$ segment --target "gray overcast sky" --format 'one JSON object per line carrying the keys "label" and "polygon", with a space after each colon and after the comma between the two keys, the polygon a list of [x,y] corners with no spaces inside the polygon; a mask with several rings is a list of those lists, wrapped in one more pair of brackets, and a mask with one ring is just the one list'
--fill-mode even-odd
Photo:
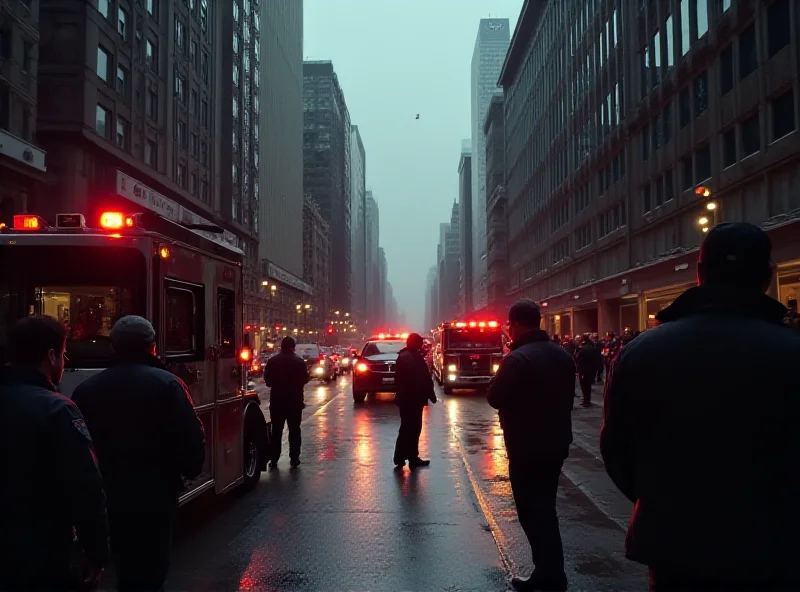
{"label": "gray overcast sky", "polygon": [[458,193],[457,167],[463,139],[470,138],[470,65],[480,17],[509,18],[512,33],[523,1],[517,0],[304,0],[304,58],[332,61],[344,93],[352,123],[358,126],[365,146],[367,187],[372,189],[380,209],[380,242],[387,254],[389,277],[401,310],[405,311],[411,330],[423,330],[425,278],[428,270],[435,262],[439,223],[449,220],[452,204]]}

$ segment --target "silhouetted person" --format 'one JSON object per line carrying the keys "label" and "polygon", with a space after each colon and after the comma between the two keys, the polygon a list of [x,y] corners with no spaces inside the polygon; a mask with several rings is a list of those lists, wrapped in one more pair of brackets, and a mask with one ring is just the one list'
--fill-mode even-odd
{"label": "silhouetted person", "polygon": [[178,505],[178,497],[183,488],[182,477],[193,479],[202,473],[205,457],[205,443],[203,427],[196,414],[186,385],[168,370],[156,355],[156,334],[150,322],[142,317],[131,315],[120,318],[113,326],[110,335],[115,357],[113,366],[79,384],[72,397],[83,413],[95,441],[98,459],[108,497],[108,508],[111,542],[120,592],[148,592],[162,589],[168,572],[173,519]]}
{"label": "silhouetted person", "polygon": [[587,407],[591,406],[591,390],[597,376],[603,366],[602,352],[598,347],[589,337],[585,336],[582,340],[581,346],[576,352],[575,357],[577,365],[578,376],[583,398],[581,403],[583,407]]}
{"label": "silhouetted person", "polygon": [[800,335],[781,324],[786,308],[765,294],[772,280],[771,245],[765,231],[747,223],[720,224],[709,231],[701,247],[697,268],[698,286],[687,290],[657,316],[662,324],[641,334],[623,348],[614,363],[606,386],[601,451],[610,478],[635,505],[626,540],[627,557],[650,567],[652,590],[800,590],[797,559],[800,554],[800,479],[797,468],[800,457],[797,420],[800,415]]}
{"label": "silhouetted person", "polygon": [[[0,475],[0,590],[74,590],[99,584],[108,555],[108,530],[102,479],[95,459],[92,440],[80,412],[73,402],[55,391],[62,377],[66,344],[66,329],[52,317],[26,317],[17,322],[10,331],[8,349],[11,365],[0,368]],[[74,560],[73,527],[88,564],[83,574]]]}
{"label": "silhouetted person", "polygon": [[529,578],[512,578],[514,589],[526,591],[538,590],[559,591],[567,589],[562,542],[556,510],[556,498],[560,473],[572,440],[571,414],[575,383],[575,364],[572,356],[562,347],[550,341],[545,331],[540,329],[541,314],[538,306],[531,300],[522,299],[509,309],[508,331],[512,340],[510,353],[503,360],[490,386],[487,398],[490,405],[498,410],[509,463],[509,475],[520,523],[530,543],[535,570]]}
{"label": "silhouetted person", "polygon": [[304,387],[309,381],[308,369],[304,359],[295,354],[296,342],[291,336],[283,337],[280,352],[269,359],[265,367],[264,374],[265,383],[270,389],[271,442],[272,446],[270,467],[275,469],[281,454],[281,444],[284,426],[288,424],[290,464],[294,468],[300,464],[302,411],[305,407],[304,400]]}
{"label": "silhouetted person", "polygon": [[401,422],[394,452],[394,463],[398,468],[404,466],[407,460],[411,469],[422,466],[428,466],[430,461],[419,458],[419,439],[421,434],[423,421],[423,411],[429,401],[435,404],[437,400],[431,375],[422,353],[423,339],[419,334],[411,333],[407,339],[407,345],[399,352],[396,364],[396,389],[395,402],[399,406]]}

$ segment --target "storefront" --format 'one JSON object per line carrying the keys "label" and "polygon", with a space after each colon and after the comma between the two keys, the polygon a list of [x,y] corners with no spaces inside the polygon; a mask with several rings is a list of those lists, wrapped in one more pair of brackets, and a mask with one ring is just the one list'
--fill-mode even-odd
{"label": "storefront", "polygon": [[649,291],[644,294],[644,312],[645,318],[640,320],[641,330],[651,329],[658,325],[656,318],[657,314],[672,304],[680,294],[697,284],[689,282]]}
{"label": "storefront", "polygon": [[794,261],[779,265],[776,271],[778,292],[777,296],[780,302],[795,314],[797,313],[797,299],[800,292],[800,261]]}
{"label": "storefront", "polygon": [[634,294],[632,295],[627,295],[620,299],[619,310],[619,327],[615,332],[619,335],[626,332],[633,333],[641,329],[640,324],[639,299],[639,295]]}

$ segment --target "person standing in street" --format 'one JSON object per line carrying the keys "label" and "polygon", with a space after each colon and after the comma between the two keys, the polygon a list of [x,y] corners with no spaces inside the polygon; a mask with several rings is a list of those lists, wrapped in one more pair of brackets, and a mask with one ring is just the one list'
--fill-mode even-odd
{"label": "person standing in street", "polygon": [[787,308],[765,294],[772,280],[771,243],[764,230],[746,223],[724,223],[711,228],[701,246],[697,268],[698,286],[689,289],[656,316],[660,324],[624,346],[613,364],[606,384],[603,428],[600,440],[601,452],[609,477],[634,506],[626,540],[626,557],[650,567],[651,591],[668,592],[675,590],[800,590],[800,572],[796,567],[800,549],[800,477],[797,470],[800,451],[796,420],[800,414],[800,335],[781,324]]}
{"label": "person standing in street", "polygon": [[541,311],[535,302],[523,298],[510,308],[507,329],[512,341],[510,354],[504,358],[490,386],[487,397],[490,405],[498,410],[508,456],[509,476],[520,522],[530,544],[535,569],[529,578],[513,577],[511,584],[517,591],[565,591],[567,587],[562,543],[556,509],[556,499],[560,474],[573,439],[571,417],[575,385],[575,365],[572,356],[562,347],[550,341],[545,331],[540,329]]}
{"label": "person standing in street", "polygon": [[264,374],[265,385],[270,388],[271,442],[272,446],[270,468],[275,469],[280,458],[284,425],[288,425],[289,434],[290,460],[291,467],[296,467],[300,465],[302,411],[305,407],[304,400],[304,387],[309,381],[309,374],[305,361],[295,353],[296,343],[294,338],[288,336],[283,338],[280,352],[269,358],[265,367]]}
{"label": "person standing in street", "polygon": [[393,458],[396,468],[403,468],[407,460],[411,469],[430,465],[430,460],[419,458],[419,443],[423,422],[423,412],[429,401],[435,404],[437,400],[430,372],[422,354],[423,339],[419,334],[413,333],[407,338],[406,347],[399,352],[396,364],[396,389],[395,402],[399,408],[401,421]]}
{"label": "person standing in street", "polygon": [[193,479],[201,474],[205,459],[205,441],[203,427],[195,412],[187,386],[169,371],[156,355],[156,334],[150,322],[143,317],[131,315],[120,318],[109,333],[116,360],[111,367],[84,381],[74,392],[73,400],[83,413],[90,431],[95,439],[98,459],[107,493],[111,542],[120,592],[146,592],[162,590],[168,573],[173,519],[178,505],[178,496],[183,487],[182,477]]}
{"label": "person standing in street", "polygon": [[[18,321],[10,331],[8,347],[11,365],[0,368],[0,437],[3,453],[0,459],[0,473],[3,477],[0,493],[0,590],[75,590],[98,586],[108,557],[108,529],[103,484],[93,449],[93,443],[81,413],[73,402],[57,393],[56,385],[60,382],[65,364],[66,334],[65,327],[51,317],[29,316]],[[86,561],[86,573],[77,573],[80,567],[74,562],[75,534]]]}
{"label": "person standing in street", "polygon": [[596,377],[601,370],[603,365],[602,354],[596,343],[595,345],[588,336],[584,336],[580,347],[577,351],[575,355],[580,386],[583,398],[581,405],[586,408],[591,406],[591,389]]}

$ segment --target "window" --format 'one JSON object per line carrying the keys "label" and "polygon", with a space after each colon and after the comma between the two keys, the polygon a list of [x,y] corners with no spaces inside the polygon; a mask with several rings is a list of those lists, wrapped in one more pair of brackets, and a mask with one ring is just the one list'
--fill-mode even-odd
{"label": "window", "polygon": [[101,46],[98,46],[97,53],[96,72],[98,77],[108,83],[109,81],[109,69],[111,61],[109,52]]}
{"label": "window", "polygon": [[734,74],[733,59],[733,49],[731,44],[721,53],[720,60],[720,80],[721,92],[723,95],[731,91],[733,87]]}
{"label": "window", "polygon": [[155,92],[151,90],[147,90],[146,113],[152,120],[157,121],[158,119],[158,98]]}
{"label": "window", "polygon": [[773,140],[776,140],[796,130],[795,121],[794,104],[793,91],[790,90],[772,101]]}
{"label": "window", "polygon": [[117,70],[116,90],[120,95],[125,95],[127,86],[127,78],[128,80],[127,70],[122,66],[118,65]]}
{"label": "window", "polygon": [[116,133],[116,145],[123,149],[127,149],[127,140],[129,136],[129,123],[123,118],[118,116],[117,120]]}
{"label": "window", "polygon": [[644,126],[642,133],[642,156],[644,161],[647,161],[649,157],[650,139],[650,133],[649,126]]}
{"label": "window", "polygon": [[146,42],[146,63],[150,69],[157,73],[158,70],[157,47],[154,42],[148,39]]}
{"label": "window", "polygon": [[689,90],[688,86],[681,91],[679,100],[680,120],[680,124],[681,130],[691,122],[691,111]]}
{"label": "window", "polygon": [[235,293],[228,289],[218,288],[217,298],[218,320],[216,335],[220,356],[222,358],[230,358],[235,356],[236,336],[236,306]]}
{"label": "window", "polygon": [[740,79],[743,79],[756,70],[757,66],[757,57],[756,36],[755,25],[753,23],[739,35],[739,73]]}
{"label": "window", "polygon": [[186,103],[186,87],[185,80],[181,76],[176,73],[174,78],[175,90],[175,96],[179,99],[181,103]]}
{"label": "window", "polygon": [[146,5],[147,11],[151,17],[156,18],[157,14],[157,0],[146,0]]}
{"label": "window", "polygon": [[742,138],[743,158],[752,155],[760,150],[760,135],[759,116],[757,112],[756,114],[746,120],[742,124]]}
{"label": "window", "polygon": [[205,51],[201,51],[201,75],[202,79],[205,83],[209,83],[209,55]]}
{"label": "window", "polygon": [[96,107],[96,132],[101,136],[107,139],[109,139],[111,128],[110,129],[111,121],[111,114],[109,110],[98,104]]}
{"label": "window", "polygon": [[208,184],[204,179],[200,184],[200,196],[203,201],[208,202]]}
{"label": "window", "polygon": [[680,6],[681,22],[681,45],[682,55],[685,56],[689,51],[691,46],[690,29],[690,15],[689,0],[681,0]]}
{"label": "window", "polygon": [[736,132],[735,128],[732,128],[723,133],[723,168],[729,167],[735,164],[737,160],[736,145]]}
{"label": "window", "polygon": [[186,135],[186,124],[184,121],[178,120],[176,124],[176,135],[179,145],[185,149],[187,140]]}
{"label": "window", "polygon": [[768,57],[772,57],[776,54],[784,47],[789,45],[791,36],[790,31],[791,25],[790,4],[790,0],[776,0],[767,8],[768,52]]}
{"label": "window", "polygon": [[208,116],[208,104],[206,100],[202,100],[201,104],[200,119],[204,127],[208,128],[209,123]]}
{"label": "window", "polygon": [[191,100],[189,105],[191,114],[197,116],[199,112],[199,96],[196,90],[192,89],[190,93]]}
{"label": "window", "polygon": [[197,184],[198,178],[196,173],[191,173],[190,177],[189,178],[190,183],[189,184],[189,190],[192,195],[196,195],[197,193]]}
{"label": "window", "polygon": [[207,144],[204,140],[201,144],[201,162],[204,166],[208,164],[208,146]]}
{"label": "window", "polygon": [[185,47],[185,25],[175,16],[175,39],[176,47],[181,49]]}
{"label": "window", "polygon": [[575,235],[576,251],[584,248],[591,244],[592,240],[591,228],[591,224],[587,223],[576,230]]}
{"label": "window", "polygon": [[651,211],[652,207],[651,200],[651,191],[649,183],[643,187],[642,201],[643,203],[643,212],[647,212]]}
{"label": "window", "polygon": [[187,181],[187,168],[185,164],[178,164],[176,171],[176,182],[180,187],[185,188]]}
{"label": "window", "polygon": [[682,159],[682,190],[687,190],[693,188],[693,169],[692,156],[688,155]]}
{"label": "window", "polygon": [[663,179],[659,178],[654,181],[655,193],[655,200],[654,204],[656,208],[660,207],[664,202],[664,189],[662,181]]}
{"label": "window", "polygon": [[710,145],[707,144],[703,147],[698,149],[695,155],[695,166],[696,184],[699,184],[707,179],[711,178],[711,166]]}
{"label": "window", "polygon": [[118,16],[117,29],[119,34],[123,39],[127,39],[127,27],[128,17],[127,13],[121,6],[118,10]]}
{"label": "window", "polygon": [[668,169],[664,175],[664,192],[665,202],[670,200],[674,198],[673,177],[673,173],[671,169]]}
{"label": "window", "polygon": [[671,71],[675,63],[674,57],[673,38],[674,32],[672,16],[671,15],[666,18],[665,32],[667,69],[667,74]]}
{"label": "window", "polygon": [[189,54],[190,62],[196,70],[198,67],[198,45],[196,41],[192,40],[189,46]]}
{"label": "window", "polygon": [[698,29],[698,38],[702,37],[708,31],[709,27],[708,0],[696,0],[697,27]]}
{"label": "window", "polygon": [[109,15],[109,4],[108,0],[97,0],[96,6],[98,11],[103,17],[107,19]]}
{"label": "window", "polygon": [[707,72],[703,71],[694,81],[695,117],[700,117],[702,114],[708,107],[708,87]]}
{"label": "window", "polygon": [[153,140],[147,139],[145,145],[144,160],[147,165],[157,168],[157,143]]}
{"label": "window", "polygon": [[662,114],[663,136],[663,140],[665,144],[669,142],[671,138],[671,131],[672,127],[671,116],[671,102],[668,102],[665,107]]}
{"label": "window", "polygon": [[175,282],[167,281],[165,292],[164,320],[165,326],[165,353],[167,357],[174,356],[202,356],[204,347],[202,342],[203,328],[203,287]]}
{"label": "window", "polygon": [[721,8],[722,12],[724,12],[731,8],[731,0],[721,0]]}
{"label": "window", "polygon": [[197,158],[199,154],[199,141],[198,137],[195,133],[191,133],[190,136],[191,143],[190,141],[191,155]]}

